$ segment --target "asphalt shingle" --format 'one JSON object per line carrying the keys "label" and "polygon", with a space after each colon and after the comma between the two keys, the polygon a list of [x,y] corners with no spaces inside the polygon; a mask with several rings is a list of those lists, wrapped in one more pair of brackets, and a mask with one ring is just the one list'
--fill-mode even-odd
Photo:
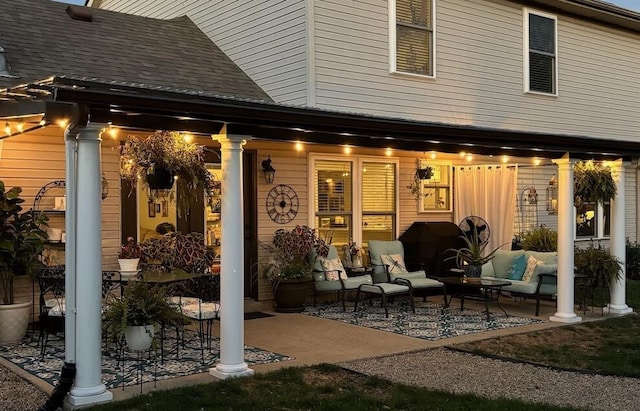
{"label": "asphalt shingle", "polygon": [[165,87],[210,92],[220,96],[261,101],[272,101],[267,94],[236,65],[186,16],[168,20],[155,19],[93,8],[87,9],[93,16],[93,22],[74,20],[66,13],[67,4],[46,0],[0,0],[0,44],[16,78],[0,77],[0,89],[42,80],[57,75],[76,77],[95,77],[117,82],[138,83],[153,87]]}

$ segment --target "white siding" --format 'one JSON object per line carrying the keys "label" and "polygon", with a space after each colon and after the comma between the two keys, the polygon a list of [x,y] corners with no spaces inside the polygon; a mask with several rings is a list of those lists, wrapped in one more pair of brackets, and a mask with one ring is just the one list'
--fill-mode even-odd
{"label": "white siding", "polygon": [[565,15],[558,15],[559,94],[557,98],[523,93],[522,6],[508,1],[464,0],[438,1],[436,10],[437,56],[437,79],[429,80],[389,74],[388,59],[388,2],[383,0],[315,0],[316,82],[317,105],[324,108],[396,117],[506,129],[548,132],[618,139],[636,139],[640,128],[640,78],[636,75],[640,66],[637,56],[640,52],[640,35],[610,29]]}
{"label": "white siding", "polygon": [[275,100],[279,102],[300,105],[307,105],[307,41],[305,0],[283,0],[273,1],[237,0],[232,2],[224,0],[187,0],[179,2],[168,0],[104,0],[100,8],[157,18],[171,18],[186,15],[192,19],[204,33],[262,88]]}

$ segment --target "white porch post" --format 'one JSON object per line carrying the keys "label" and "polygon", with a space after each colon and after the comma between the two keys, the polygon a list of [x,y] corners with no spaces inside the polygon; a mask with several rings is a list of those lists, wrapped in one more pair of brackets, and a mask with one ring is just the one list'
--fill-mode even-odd
{"label": "white porch post", "polygon": [[74,384],[66,401],[73,406],[89,405],[112,400],[113,396],[102,382],[101,329],[101,251],[102,245],[101,172],[101,131],[104,125],[100,124],[90,124],[79,129],[77,140],[77,168],[75,181],[70,181],[71,185],[67,189],[78,194],[75,198],[76,202],[75,206],[76,214],[66,216],[76,220],[75,231],[66,235],[74,237],[76,264],[72,269],[76,271],[70,274],[76,278],[76,359],[76,375]]}
{"label": "white porch post", "polygon": [[575,223],[573,219],[574,198],[573,191],[573,165],[568,155],[560,159],[552,160],[558,167],[558,247],[557,312],[550,317],[550,321],[570,323],[581,322],[582,318],[577,316],[574,311],[574,237]]}
{"label": "white porch post", "polygon": [[246,142],[247,136],[228,135],[224,128],[221,134],[211,136],[221,144],[222,195],[221,213],[224,219],[221,229],[222,240],[221,244],[220,299],[220,360],[216,367],[209,370],[210,374],[221,379],[254,374],[244,360],[244,242],[242,156],[243,146]]}
{"label": "white porch post", "polygon": [[623,270],[622,278],[613,282],[610,289],[610,303],[608,309],[609,312],[619,314],[629,313],[633,311],[626,303],[626,272],[625,265],[626,257],[625,234],[625,168],[622,159],[618,159],[612,164],[612,169],[617,188],[617,192],[615,198],[611,201],[610,248],[611,254],[621,261]]}
{"label": "white porch post", "polygon": [[69,125],[65,132],[65,153],[66,161],[65,165],[66,209],[65,230],[67,234],[65,257],[65,362],[70,363],[75,363],[75,349],[76,339],[75,335],[76,325],[76,261],[75,257],[76,235],[68,235],[75,232],[75,227],[76,203],[77,193],[76,189],[77,143],[77,134],[72,134],[71,129],[72,125]]}

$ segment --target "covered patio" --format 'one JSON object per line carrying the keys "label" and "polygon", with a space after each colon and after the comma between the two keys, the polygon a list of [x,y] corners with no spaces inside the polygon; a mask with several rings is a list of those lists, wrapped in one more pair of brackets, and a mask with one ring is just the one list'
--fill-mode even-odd
{"label": "covered patio", "polygon": [[[612,205],[611,248],[613,254],[624,262],[624,186],[623,160],[640,156],[640,144],[575,136],[528,133],[365,116],[259,102],[222,98],[209,93],[167,89],[148,88],[133,84],[72,77],[55,77],[48,80],[10,89],[11,98],[0,102],[0,120],[13,122],[21,120],[30,125],[21,132],[3,136],[19,139],[20,134],[59,124],[65,127],[67,189],[67,306],[72,314],[66,318],[65,362],[76,364],[77,374],[69,401],[76,406],[111,400],[112,394],[103,383],[99,359],[101,350],[100,317],[100,274],[102,264],[101,231],[101,146],[105,129],[112,128],[127,130],[185,130],[200,139],[215,139],[221,146],[223,209],[226,224],[222,226],[221,291],[220,360],[209,372],[215,377],[224,378],[251,374],[254,370],[246,362],[244,344],[256,338],[257,346],[298,358],[294,351],[312,346],[316,342],[287,337],[296,332],[289,327],[293,317],[260,319],[254,323],[243,322],[244,257],[242,231],[233,228],[243,226],[242,154],[244,144],[251,139],[265,142],[300,141],[310,144],[432,152],[457,153],[463,150],[489,156],[546,157],[558,165],[558,286],[557,307],[547,307],[546,313],[552,321],[564,323],[583,320],[575,313],[573,271],[573,245],[574,239],[572,165],[574,159],[615,159],[618,193]],[[625,313],[631,310],[625,303],[624,279],[616,282],[611,292],[610,313]],[[407,340],[392,349],[429,346],[423,341]],[[259,322],[271,325],[271,331],[261,330],[255,334],[247,329]],[[275,329],[285,334],[277,344],[262,339],[273,335]],[[303,323],[320,321],[312,318],[295,316]],[[375,345],[370,348],[380,354],[389,349]],[[343,341],[342,331],[335,331],[335,337]],[[362,338],[363,345],[371,344],[371,339]],[[347,351],[362,353],[360,346]]]}

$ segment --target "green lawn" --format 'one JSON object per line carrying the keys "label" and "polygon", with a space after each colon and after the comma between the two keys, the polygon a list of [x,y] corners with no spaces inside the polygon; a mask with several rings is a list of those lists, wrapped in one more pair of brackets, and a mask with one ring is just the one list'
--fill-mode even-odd
{"label": "green lawn", "polygon": [[[185,411],[224,410],[329,410],[333,411],[406,410],[569,410],[574,409],[533,404],[510,400],[492,400],[470,395],[460,395],[423,389],[394,383],[375,377],[369,377],[324,364],[319,366],[287,368],[246,378],[233,379],[167,391],[161,391],[123,401],[90,408],[98,411],[177,410]],[[640,317],[634,314],[618,318],[561,327],[539,332],[522,334],[455,346],[482,354],[496,355],[560,367],[599,371],[613,374],[640,377],[640,354],[637,337],[640,333]],[[627,281],[627,305],[640,309],[640,281]]]}
{"label": "green lawn", "polygon": [[494,411],[511,410],[577,410],[573,408],[565,408],[531,404],[510,400],[491,400],[469,395],[457,395],[443,392],[429,391],[419,388],[396,384],[374,377],[368,377],[333,366],[324,364],[318,366],[289,368],[245,378],[231,379],[213,383],[159,392],[123,401],[90,408],[91,410],[114,411],[152,410],[156,411],[253,410],[301,410],[354,411],[393,410],[490,410]]}

